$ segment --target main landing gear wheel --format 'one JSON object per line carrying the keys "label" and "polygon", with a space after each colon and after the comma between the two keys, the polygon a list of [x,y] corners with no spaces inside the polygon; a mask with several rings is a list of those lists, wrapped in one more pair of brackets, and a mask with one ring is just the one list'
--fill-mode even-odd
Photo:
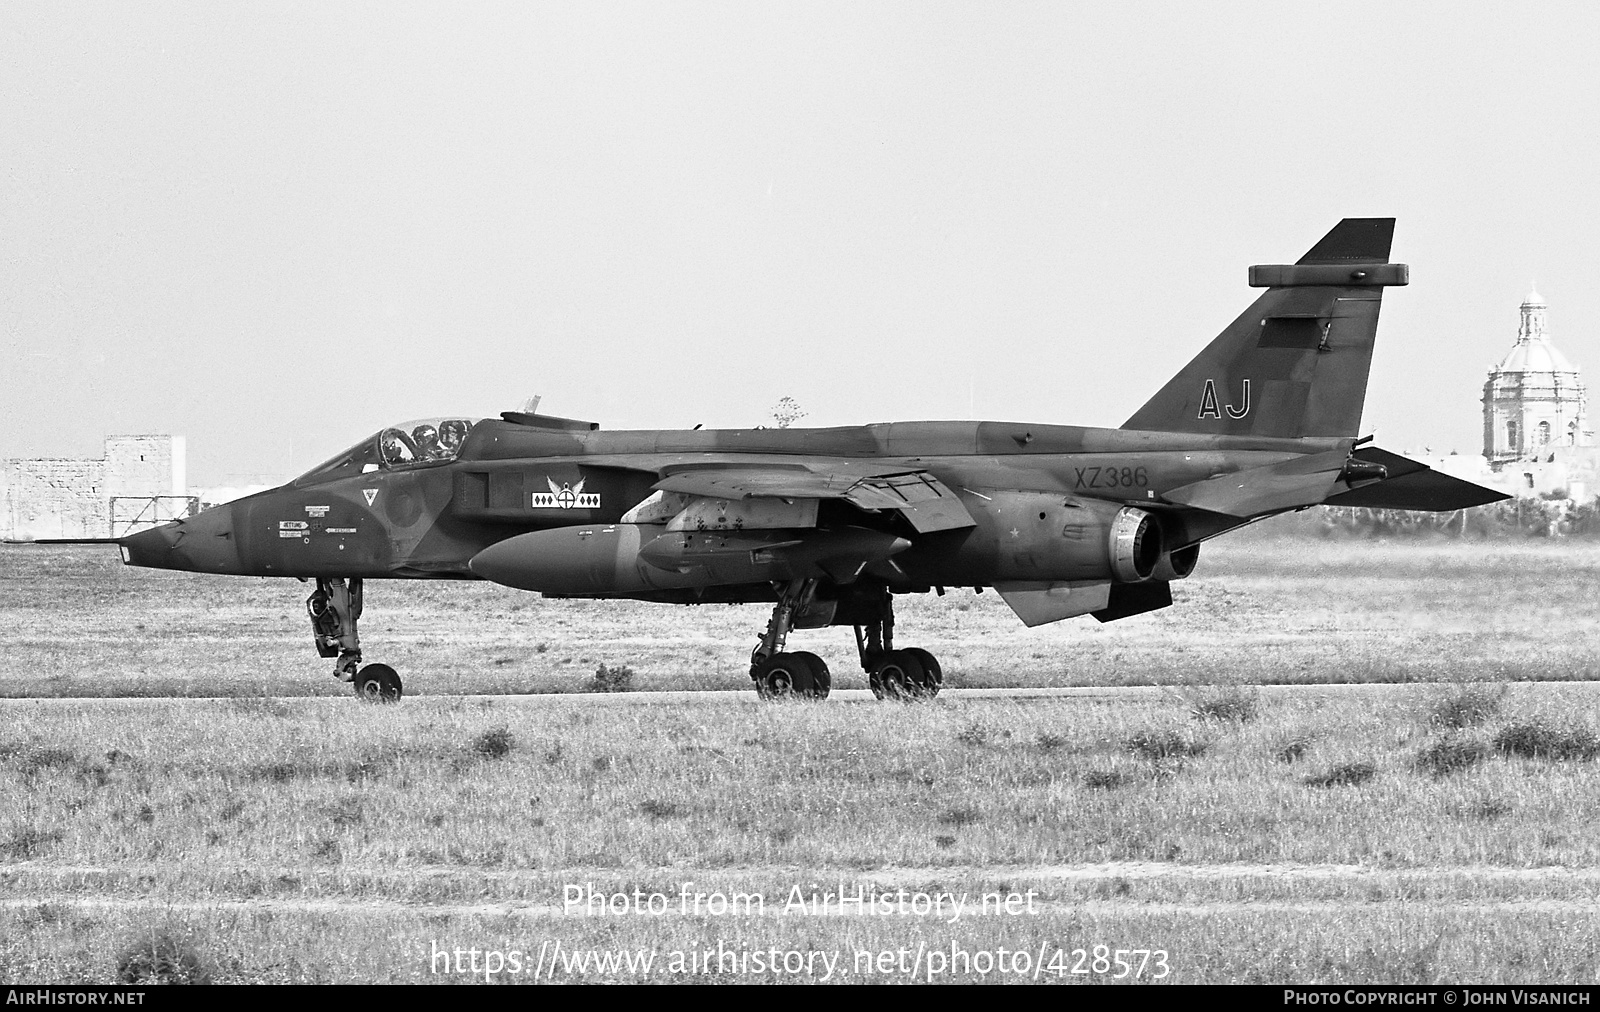
{"label": "main landing gear wheel", "polygon": [[795,658],[803,659],[810,666],[812,677],[812,690],[810,694],[812,698],[823,699],[827,698],[831,689],[831,673],[825,661],[816,654],[806,651],[792,653]]}
{"label": "main landing gear wheel", "polygon": [[920,659],[908,650],[893,650],[886,654],[869,674],[869,684],[877,699],[893,699],[908,700],[921,696],[920,687],[927,677]]}
{"label": "main landing gear wheel", "polygon": [[362,668],[356,675],[353,682],[356,695],[366,701],[384,703],[399,701],[403,692],[401,679],[393,668],[381,663],[374,663]]}
{"label": "main landing gear wheel", "polygon": [[880,587],[874,596],[863,602],[866,613],[855,628],[858,651],[862,668],[867,674],[871,690],[878,699],[914,700],[932,698],[939,693],[943,681],[941,665],[930,652],[921,648],[895,649],[894,644],[893,596],[886,587]]}
{"label": "main landing gear wheel", "polygon": [[826,698],[831,685],[831,676],[825,664],[815,655],[808,652],[777,653],[757,663],[754,677],[758,693],[763,699],[800,698]]}
{"label": "main landing gear wheel", "polygon": [[925,649],[917,647],[905,648],[904,653],[915,657],[922,665],[923,677],[917,686],[920,695],[929,698],[937,696],[942,686],[942,669],[936,657]]}
{"label": "main landing gear wheel", "polygon": [[813,600],[818,582],[813,578],[777,585],[778,598],[766,631],[752,655],[750,672],[759,696],[763,699],[792,698],[826,699],[831,687],[831,675],[826,664],[812,652],[784,652],[783,647],[797,615],[803,612]]}

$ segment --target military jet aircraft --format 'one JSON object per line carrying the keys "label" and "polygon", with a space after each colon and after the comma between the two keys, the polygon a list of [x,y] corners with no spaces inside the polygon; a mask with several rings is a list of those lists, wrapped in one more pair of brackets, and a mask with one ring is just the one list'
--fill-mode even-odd
{"label": "military jet aircraft", "polygon": [[363,664],[358,630],[366,581],[376,579],[481,579],[554,597],[621,598],[681,604],[765,602],[774,607],[751,660],[750,676],[761,696],[827,696],[830,667],[812,652],[785,650],[791,629],[853,626],[858,660],[879,697],[932,696],[943,682],[940,664],[927,650],[895,641],[894,596],[991,586],[1029,627],[1087,614],[1104,623],[1170,606],[1172,584],[1192,573],[1203,541],[1261,518],[1318,504],[1452,511],[1506,497],[1372,446],[1358,432],[1383,289],[1408,284],[1408,266],[1388,262],[1394,219],[1344,219],[1295,264],[1250,267],[1249,285],[1266,290],[1119,429],[993,421],[926,421],[808,429],[600,431],[597,424],[527,412],[506,412],[498,418],[439,418],[387,427],[281,487],[117,540],[128,565],[316,581],[307,605],[317,649],[364,698],[398,699],[402,682],[390,665]]}

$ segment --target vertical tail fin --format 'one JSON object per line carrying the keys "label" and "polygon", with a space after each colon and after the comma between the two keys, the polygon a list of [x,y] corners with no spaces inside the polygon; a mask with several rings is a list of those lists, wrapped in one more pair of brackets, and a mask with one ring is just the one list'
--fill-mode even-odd
{"label": "vertical tail fin", "polygon": [[1384,286],[1408,283],[1408,267],[1388,262],[1395,219],[1388,218],[1343,219],[1295,265],[1250,267],[1250,285],[1268,290],[1123,425],[1125,429],[1281,437],[1357,435]]}

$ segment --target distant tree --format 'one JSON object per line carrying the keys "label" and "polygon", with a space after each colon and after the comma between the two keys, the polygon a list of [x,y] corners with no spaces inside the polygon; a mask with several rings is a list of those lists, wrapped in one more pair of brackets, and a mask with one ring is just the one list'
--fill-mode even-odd
{"label": "distant tree", "polygon": [[796,421],[806,416],[807,412],[792,397],[784,396],[771,411],[771,416],[774,420],[777,428],[787,428]]}

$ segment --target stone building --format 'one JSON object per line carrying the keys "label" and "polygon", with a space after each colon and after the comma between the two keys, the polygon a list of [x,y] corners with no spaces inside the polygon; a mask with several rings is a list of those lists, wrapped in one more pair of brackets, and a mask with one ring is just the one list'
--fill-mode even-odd
{"label": "stone building", "polygon": [[106,437],[104,456],[98,459],[17,459],[0,461],[0,536],[15,539],[40,538],[90,538],[115,536],[192,513],[198,506],[186,491],[186,450],[184,437],[168,435],[115,435]]}
{"label": "stone building", "polygon": [[1592,446],[1594,437],[1586,412],[1586,391],[1577,369],[1551,342],[1547,328],[1547,304],[1535,290],[1521,303],[1521,322],[1515,344],[1498,366],[1490,372],[1483,391],[1483,455],[1494,466],[1548,455],[1555,449]]}

